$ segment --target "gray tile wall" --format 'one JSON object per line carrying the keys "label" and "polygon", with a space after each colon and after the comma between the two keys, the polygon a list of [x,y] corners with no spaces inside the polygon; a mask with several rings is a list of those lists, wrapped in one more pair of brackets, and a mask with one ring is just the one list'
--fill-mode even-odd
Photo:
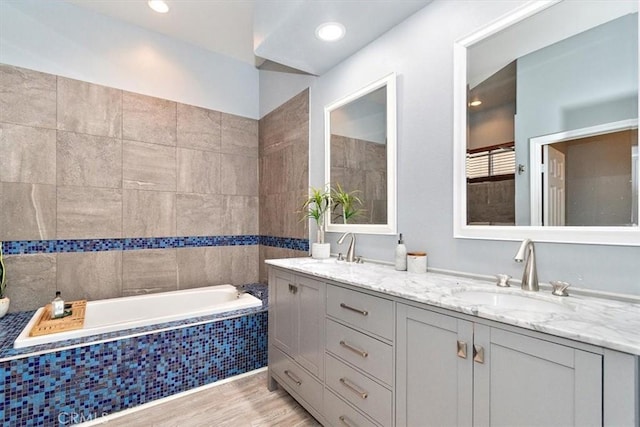
{"label": "gray tile wall", "polygon": [[[16,67],[0,65],[0,241],[19,240],[71,239],[236,234],[258,234],[259,196],[258,173],[258,121],[215,111]],[[11,311],[30,310],[42,305],[52,298],[58,288],[66,299],[97,299],[225,283],[244,284],[258,281],[259,247],[229,247],[22,255],[6,256],[8,284],[7,293],[12,300]],[[296,108],[304,109],[304,126],[308,126],[308,101],[297,100]],[[291,116],[286,123],[297,129],[301,125]],[[297,174],[302,178],[302,165],[297,165]],[[303,229],[298,235],[306,238]]]}
{"label": "gray tile wall", "polygon": [[[260,165],[259,172],[260,220],[259,229],[261,235],[308,239],[308,221],[300,221],[301,216],[300,211],[302,203],[308,192],[309,138],[309,93],[308,89],[294,97],[261,119],[259,123],[259,137]],[[263,260],[268,259],[308,256],[306,252],[260,245],[260,282],[267,282],[267,271]]]}

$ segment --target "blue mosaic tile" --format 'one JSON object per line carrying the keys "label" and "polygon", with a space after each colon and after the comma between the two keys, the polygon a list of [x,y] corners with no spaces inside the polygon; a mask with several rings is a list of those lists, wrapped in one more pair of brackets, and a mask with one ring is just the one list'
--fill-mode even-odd
{"label": "blue mosaic tile", "polygon": [[284,237],[266,236],[260,236],[259,241],[260,245],[296,250],[308,252],[309,250],[309,239],[291,238]]}
{"label": "blue mosaic tile", "polygon": [[[139,336],[117,337],[107,333],[90,339],[94,340],[115,339],[99,343],[87,342],[80,346],[64,350],[52,350],[40,355],[28,355],[0,362],[0,425],[17,426],[37,425],[48,426],[76,424],[213,382],[266,366],[267,362],[267,286],[263,284],[248,284],[245,290],[263,299],[263,308],[243,310],[156,325],[156,329],[174,328],[154,331],[148,327],[123,331],[129,335],[133,333],[149,332]],[[9,314],[0,320],[0,344],[2,357],[12,356],[13,341],[34,312]],[[20,350],[30,352],[46,350],[44,345]],[[66,346],[77,340],[59,342],[56,346]]]}

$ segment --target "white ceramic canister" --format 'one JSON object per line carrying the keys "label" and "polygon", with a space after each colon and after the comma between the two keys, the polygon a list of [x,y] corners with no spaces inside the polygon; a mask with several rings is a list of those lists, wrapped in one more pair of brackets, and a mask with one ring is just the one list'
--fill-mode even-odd
{"label": "white ceramic canister", "polygon": [[409,252],[407,255],[407,271],[410,273],[426,273],[427,269],[427,254],[424,252]]}

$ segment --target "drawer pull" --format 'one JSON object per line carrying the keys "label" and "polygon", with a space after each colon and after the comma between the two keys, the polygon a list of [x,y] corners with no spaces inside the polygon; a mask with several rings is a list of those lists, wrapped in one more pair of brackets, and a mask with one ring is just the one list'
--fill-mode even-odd
{"label": "drawer pull", "polygon": [[298,289],[296,288],[298,287],[292,284],[290,284],[288,285],[289,289],[289,292],[293,294],[296,294]]}
{"label": "drawer pull", "polygon": [[340,303],[340,307],[346,309],[360,314],[364,316],[366,316],[368,315],[368,311],[359,309],[349,306],[344,303]]}
{"label": "drawer pull", "polygon": [[368,397],[368,393],[364,391],[361,391],[358,387],[351,384],[344,378],[340,378],[339,380],[341,384],[342,384],[350,390],[356,394],[359,395],[360,398],[365,399]]}
{"label": "drawer pull", "polygon": [[474,354],[473,360],[478,363],[483,364],[484,362],[484,349],[482,346],[474,344],[473,349],[473,356]]}
{"label": "drawer pull", "polygon": [[342,414],[339,418],[342,424],[348,427],[355,427],[356,425],[352,423],[350,419],[343,415]]}
{"label": "drawer pull", "polygon": [[289,378],[295,382],[297,386],[300,386],[302,383],[299,379],[288,370],[285,370],[284,372]]}
{"label": "drawer pull", "polygon": [[457,340],[457,356],[463,359],[467,359],[467,346],[466,342]]}
{"label": "drawer pull", "polygon": [[339,344],[343,347],[359,355],[364,358],[368,358],[368,354],[367,352],[354,347],[344,341],[340,341]]}

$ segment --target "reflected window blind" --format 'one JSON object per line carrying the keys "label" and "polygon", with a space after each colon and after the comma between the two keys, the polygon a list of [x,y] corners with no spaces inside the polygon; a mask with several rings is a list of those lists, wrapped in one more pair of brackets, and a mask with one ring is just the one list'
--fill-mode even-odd
{"label": "reflected window blind", "polygon": [[514,146],[503,147],[470,153],[467,153],[466,166],[467,179],[498,176],[503,175],[515,174],[515,155]]}

